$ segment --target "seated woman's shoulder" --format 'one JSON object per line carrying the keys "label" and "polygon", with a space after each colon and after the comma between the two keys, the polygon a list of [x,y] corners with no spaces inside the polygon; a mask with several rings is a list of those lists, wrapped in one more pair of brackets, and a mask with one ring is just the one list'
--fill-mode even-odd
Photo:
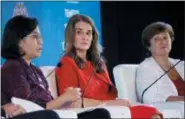
{"label": "seated woman's shoulder", "polygon": [[19,61],[15,59],[10,59],[8,60],[2,65],[1,70],[5,70],[11,68],[17,68],[17,69],[21,68],[21,65]]}
{"label": "seated woman's shoulder", "polygon": [[72,57],[68,55],[64,55],[61,59],[63,61],[72,61],[74,59]]}
{"label": "seated woman's shoulder", "polygon": [[181,61],[183,62],[185,61],[177,58],[173,58],[169,57],[169,60],[173,62],[177,62]]}
{"label": "seated woman's shoulder", "polygon": [[61,62],[63,64],[69,64],[67,63],[74,64],[75,63],[74,59],[70,56],[68,55],[64,55],[61,59],[60,63]]}
{"label": "seated woman's shoulder", "polygon": [[148,57],[144,59],[139,65],[139,67],[145,67],[151,63],[152,59],[152,57]]}

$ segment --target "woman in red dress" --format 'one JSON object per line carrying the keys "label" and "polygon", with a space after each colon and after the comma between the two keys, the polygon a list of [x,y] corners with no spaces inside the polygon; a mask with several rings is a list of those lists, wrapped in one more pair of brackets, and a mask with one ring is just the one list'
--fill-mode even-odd
{"label": "woman in red dress", "polygon": [[[141,105],[136,106],[132,106],[128,99],[122,99],[116,100],[117,96],[117,91],[111,81],[104,62],[100,55],[100,51],[98,47],[98,34],[95,28],[93,21],[88,17],[83,15],[78,14],[71,17],[67,25],[65,32],[65,56],[61,60],[62,66],[56,69],[56,74],[58,85],[60,95],[64,93],[67,87],[80,87],[82,92],[83,93],[87,85],[88,84],[88,87],[84,95],[84,107],[98,105],[104,103],[108,105],[119,105],[126,106],[130,108],[132,118],[162,118],[162,114],[155,108],[151,106]],[[72,103],[74,107],[81,107],[81,103],[82,103],[81,99]],[[88,79],[92,78],[89,84],[88,83]],[[94,73],[93,75],[93,71],[95,71]]]}

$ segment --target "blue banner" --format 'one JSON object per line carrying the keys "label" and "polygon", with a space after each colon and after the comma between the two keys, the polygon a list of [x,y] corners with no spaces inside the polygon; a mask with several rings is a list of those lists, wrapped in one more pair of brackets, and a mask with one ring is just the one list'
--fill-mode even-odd
{"label": "blue banner", "polygon": [[[78,13],[86,15],[90,17],[94,20],[96,27],[99,33],[99,43],[102,44],[101,29],[101,23],[100,6],[100,2],[98,1],[92,1],[94,2],[86,1],[79,1],[81,2],[76,1],[72,2],[58,1],[53,2],[47,1],[43,2],[37,1],[33,2],[24,2],[2,1],[1,4],[2,9],[1,22],[1,36],[6,23],[11,17],[12,17],[17,14],[22,14],[22,13],[26,14],[30,17],[35,17],[38,19],[39,23],[40,30],[43,38],[43,49],[41,57],[37,58],[33,60],[33,63],[38,66],[55,66],[59,60],[63,53],[64,47],[64,33],[65,27],[67,22],[71,16]],[[5,62],[3,61],[5,60],[1,59],[1,63]]]}

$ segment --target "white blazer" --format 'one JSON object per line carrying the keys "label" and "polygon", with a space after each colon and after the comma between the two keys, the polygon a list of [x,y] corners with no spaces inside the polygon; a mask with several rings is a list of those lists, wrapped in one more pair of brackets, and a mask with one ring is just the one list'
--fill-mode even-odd
{"label": "white blazer", "polygon": [[[144,90],[150,85],[157,79],[162,75],[164,74],[164,72],[158,64],[153,57],[148,57],[150,58],[147,58],[141,63],[137,69],[136,76],[136,87],[138,96],[140,101],[141,101],[141,96]],[[178,93],[176,88],[172,81],[169,78],[167,74],[166,74],[158,81],[147,90],[144,94],[143,98],[143,102],[149,104],[157,102],[165,102],[169,96],[178,96]],[[182,61],[177,65],[175,67],[176,71],[177,71],[183,80],[184,80],[184,61]],[[169,58],[169,61],[174,65],[180,60]]]}

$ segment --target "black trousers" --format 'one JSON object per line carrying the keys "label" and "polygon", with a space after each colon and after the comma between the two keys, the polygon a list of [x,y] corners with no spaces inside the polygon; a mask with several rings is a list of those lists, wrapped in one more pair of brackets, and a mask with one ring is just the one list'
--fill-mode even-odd
{"label": "black trousers", "polygon": [[[42,110],[44,111],[39,111],[28,113],[21,115],[11,118],[8,119],[60,119],[58,115],[56,115],[58,114],[50,110]],[[96,109],[92,111],[86,112],[85,112],[78,114],[78,119],[111,119],[109,112],[105,109],[101,108],[97,109]]]}
{"label": "black trousers", "polygon": [[78,114],[78,118],[81,119],[111,119],[110,113],[105,109],[101,108],[97,108],[99,109],[96,109],[92,111],[82,113]]}

